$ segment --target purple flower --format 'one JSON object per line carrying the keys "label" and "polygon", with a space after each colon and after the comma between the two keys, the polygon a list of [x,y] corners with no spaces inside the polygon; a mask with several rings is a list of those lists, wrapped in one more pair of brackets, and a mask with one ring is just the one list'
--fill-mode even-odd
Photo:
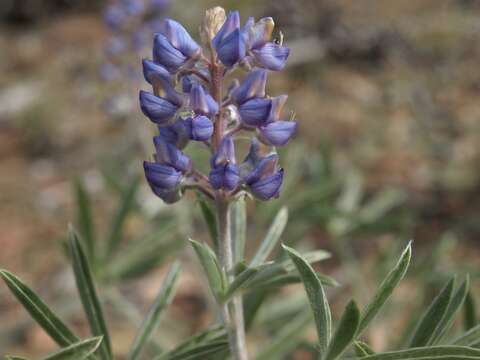
{"label": "purple flower", "polygon": [[190,59],[194,59],[199,57],[201,53],[201,50],[197,43],[193,40],[183,26],[173,20],[168,19],[164,21],[163,32],[155,34],[154,42],[153,55],[154,61],[162,65],[171,72],[175,72]]}
{"label": "purple flower", "polygon": [[168,165],[185,174],[191,171],[192,167],[191,160],[178,149],[173,145],[164,140],[161,136],[154,137],[154,142],[156,150],[156,154],[154,156],[157,163],[164,164]]}
{"label": "purple flower", "polygon": [[258,69],[249,73],[243,82],[237,88],[232,91],[232,97],[237,104],[241,104],[253,98],[261,98],[265,97],[265,90],[267,78],[267,72],[263,69]]}
{"label": "purple flower", "polygon": [[170,166],[162,164],[155,163],[144,161],[144,170],[146,178],[150,185],[163,190],[171,190],[176,188],[179,184],[182,178],[182,173],[178,171],[174,168]]}
{"label": "purple flower", "polygon": [[214,189],[221,189],[232,190],[237,187],[240,182],[240,177],[239,170],[236,164],[234,145],[233,140],[229,137],[225,137],[221,143],[218,150],[211,160],[211,170],[209,176],[209,181]]}
{"label": "purple flower", "polygon": [[190,94],[190,105],[192,109],[196,114],[200,114],[212,116],[218,113],[219,107],[215,101],[210,94],[206,93],[202,85],[193,83],[191,87]]}
{"label": "purple flower", "polygon": [[234,11],[229,13],[225,22],[213,39],[212,43],[217,53],[218,57],[223,64],[228,67],[231,67],[243,59],[246,54],[246,40],[244,35],[240,28],[240,16],[238,11]]}
{"label": "purple flower", "polygon": [[259,126],[264,123],[269,115],[271,109],[272,103],[271,99],[258,98],[254,98],[247,101],[239,106],[239,112],[241,119],[243,123],[249,126]]}
{"label": "purple flower", "polygon": [[140,105],[142,112],[154,122],[158,124],[164,124],[174,116],[179,107],[168,100],[161,97],[156,96],[151,93],[141,90],[139,94]]}
{"label": "purple flower", "polygon": [[191,126],[188,125],[186,120],[183,120],[182,118],[178,118],[175,122],[169,125],[159,126],[159,136],[165,141],[177,147],[178,148],[183,149],[188,143],[190,139],[191,135]]}
{"label": "purple flower", "polygon": [[262,200],[267,200],[271,198],[278,197],[283,178],[283,169],[278,169],[278,154],[272,154],[265,157],[257,159],[257,160],[252,169],[247,174],[243,176],[243,180],[248,188],[254,196]]}
{"label": "purple flower", "polygon": [[190,130],[190,139],[198,141],[206,141],[210,140],[214,130],[214,126],[211,120],[205,116],[201,115],[186,119],[187,126]]}
{"label": "purple flower", "polygon": [[297,123],[293,121],[274,121],[261,126],[259,128],[260,137],[261,141],[269,145],[276,146],[282,146],[286,144],[295,132],[297,127]]}
{"label": "purple flower", "polygon": [[165,83],[172,84],[172,79],[171,75],[166,68],[147,59],[143,59],[142,63],[143,65],[143,72],[145,80],[152,85],[157,82],[160,83]]}

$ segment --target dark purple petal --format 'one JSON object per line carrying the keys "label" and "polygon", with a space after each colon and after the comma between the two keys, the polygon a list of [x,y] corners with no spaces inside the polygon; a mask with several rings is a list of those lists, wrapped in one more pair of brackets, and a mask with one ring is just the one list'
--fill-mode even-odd
{"label": "dark purple petal", "polygon": [[288,96],[286,95],[281,95],[271,99],[272,103],[269,116],[268,117],[267,122],[271,122],[279,120],[281,112],[287,100]]}
{"label": "dark purple petal", "polygon": [[240,86],[235,89],[232,93],[232,97],[237,104],[241,104],[248,100],[255,97],[260,98],[265,97],[265,90],[267,78],[267,74],[266,70],[262,69],[258,69],[249,73]]}
{"label": "dark purple petal", "polygon": [[223,165],[218,166],[212,169],[209,175],[209,179],[210,183],[214,189],[218,189],[223,188],[228,190],[232,190],[237,187],[240,182],[240,178],[238,168],[235,164],[228,163]]}
{"label": "dark purple petal", "polygon": [[180,51],[173,46],[163,34],[157,33],[154,38],[153,57],[154,61],[162,65],[166,68],[171,72],[175,72],[180,67],[187,61],[187,57]]}
{"label": "dark purple petal", "polygon": [[182,196],[182,193],[181,189],[165,190],[163,188],[155,186],[151,184],[150,185],[150,186],[155,195],[156,195],[162,199],[166,204],[172,204],[180,200]]}
{"label": "dark purple petal", "polygon": [[281,169],[273,174],[269,176],[262,178],[256,182],[249,185],[249,189],[254,196],[262,200],[268,200],[272,198],[276,198],[279,196],[279,192],[283,181],[283,169]]}
{"label": "dark purple petal", "polygon": [[257,49],[252,50],[255,60],[260,66],[270,70],[276,71],[281,70],[285,67],[287,59],[289,55],[290,49],[270,42]]}
{"label": "dark purple petal", "polygon": [[249,100],[239,106],[239,111],[242,122],[250,126],[258,126],[264,123],[269,115],[272,103],[271,99],[254,98],[254,99]]}
{"label": "dark purple petal", "polygon": [[143,72],[145,79],[148,83],[153,84],[157,82],[161,83],[166,82],[170,84],[172,83],[172,78],[170,74],[166,68],[152,61],[147,59],[143,59],[142,63],[143,67]]}
{"label": "dark purple petal", "polygon": [[278,154],[273,154],[268,156],[261,159],[255,166],[252,171],[245,176],[244,180],[247,185],[250,185],[260,180],[261,178],[266,177],[272,175],[276,171],[278,162]]}
{"label": "dark purple petal", "polygon": [[175,168],[175,169],[184,173],[191,171],[192,165],[191,160],[172,144],[167,142],[160,136],[155,136],[154,139],[156,150],[155,158],[158,163],[165,164],[169,165]]}
{"label": "dark purple petal", "polygon": [[139,96],[140,104],[142,112],[154,122],[158,124],[163,124],[167,122],[177,111],[178,107],[173,104],[167,100],[156,96],[148,92],[144,91],[140,91]]}
{"label": "dark purple petal", "polygon": [[227,136],[222,139],[216,153],[214,155],[211,160],[211,164],[212,168],[229,163],[236,164],[235,154],[235,150],[234,143],[231,137]]}
{"label": "dark purple petal", "polygon": [[175,21],[170,19],[166,19],[164,27],[164,34],[173,46],[177,49],[184,55],[189,58],[193,58],[198,56],[201,51],[199,46],[192,38],[184,27],[179,23]]}
{"label": "dark purple petal", "polygon": [[221,61],[225,66],[230,67],[244,59],[246,52],[246,46],[245,39],[240,30],[236,29],[219,43],[216,49],[218,56]]}
{"label": "dark purple petal", "polygon": [[229,12],[229,13],[225,22],[215,36],[212,41],[213,47],[218,48],[221,42],[229,35],[235,30],[240,28],[240,15],[238,11]]}
{"label": "dark purple petal", "polygon": [[286,144],[295,132],[297,127],[297,123],[293,121],[274,121],[276,122],[271,122],[259,128],[260,134],[260,140],[265,143],[269,145],[276,146],[282,146]]}
{"label": "dark purple petal", "polygon": [[191,127],[191,139],[198,141],[206,141],[210,140],[214,130],[214,126],[212,122],[208,117],[204,116],[196,116],[196,117],[188,119],[189,123]]}
{"label": "dark purple petal", "polygon": [[211,116],[215,115],[218,111],[218,105],[212,97],[208,94],[207,94],[202,86],[198,84],[192,84],[190,95],[190,105],[193,111],[198,114],[210,115]]}
{"label": "dark purple petal", "polygon": [[159,126],[159,136],[165,141],[181,149],[185,147],[190,139],[191,129],[190,125],[184,120],[182,118],[178,118],[173,124],[164,126]]}
{"label": "dark purple petal", "polygon": [[182,173],[170,166],[166,165],[148,162],[144,161],[144,170],[146,178],[150,185],[167,190],[170,190],[176,188],[180,182],[182,178]]}

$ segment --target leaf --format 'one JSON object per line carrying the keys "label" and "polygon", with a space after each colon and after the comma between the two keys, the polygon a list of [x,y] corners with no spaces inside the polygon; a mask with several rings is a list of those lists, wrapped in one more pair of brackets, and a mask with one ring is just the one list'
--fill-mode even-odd
{"label": "leaf", "polygon": [[322,356],[325,354],[331,335],[331,314],[327,299],[321,282],[310,264],[295,250],[284,245],[282,245],[284,249],[288,254],[294,263],[302,279],[313,313],[315,321],[319,343],[319,349]]}
{"label": "leaf", "polygon": [[468,291],[465,301],[464,306],[464,326],[465,330],[469,330],[477,325],[477,317],[475,303],[474,299],[472,295],[471,291]]}
{"label": "leaf", "polygon": [[368,344],[365,343],[361,341],[354,341],[355,351],[357,357],[362,357],[375,354],[375,353]]}
{"label": "leaf", "polygon": [[135,203],[135,199],[136,193],[139,187],[140,182],[140,178],[136,177],[125,191],[122,196],[119,207],[117,211],[113,217],[111,221],[109,233],[107,237],[106,253],[106,257],[110,257],[114,252],[117,248],[122,238],[123,227],[126,219],[130,211],[134,209]]}
{"label": "leaf", "polygon": [[145,344],[153,334],[158,325],[163,310],[170,304],[173,299],[175,291],[175,288],[180,271],[180,263],[175,262],[167,274],[160,290],[140,328],[138,331],[129,354],[128,358],[133,360],[139,358]]}
{"label": "leaf", "polygon": [[199,201],[200,208],[208,229],[212,243],[216,249],[217,248],[219,247],[218,242],[218,233],[216,219],[214,212],[212,210],[206,202],[202,200]]}
{"label": "leaf", "polygon": [[466,347],[454,346],[436,346],[434,347],[423,347],[397,351],[374,354],[362,358],[362,360],[398,360],[417,359],[428,360],[432,359],[459,360],[463,359],[467,360],[480,359],[480,350]]}
{"label": "leaf", "polygon": [[81,179],[76,179],[74,186],[76,202],[76,209],[77,225],[82,238],[84,241],[87,255],[92,263],[95,261],[95,234],[91,203],[90,202],[90,198]]}
{"label": "leaf", "polygon": [[479,343],[480,343],[480,324],[479,324],[457,338],[453,343],[453,345],[469,346],[473,346]]}
{"label": "leaf", "polygon": [[188,241],[190,241],[198,257],[207,277],[208,282],[210,287],[213,294],[217,299],[221,299],[224,293],[226,285],[225,277],[219,265],[216,257],[214,253],[211,249],[207,244],[202,244],[191,239]]}
{"label": "leaf", "polygon": [[102,359],[107,360],[112,358],[110,338],[108,332],[104,319],[100,303],[97,296],[88,262],[78,238],[72,227],[69,227],[69,245],[75,278],[81,301],[89,323],[92,335],[97,336],[103,336],[103,340],[100,346],[100,352]]}
{"label": "leaf", "polygon": [[355,302],[351,301],[347,306],[343,314],[337,329],[328,347],[324,360],[334,360],[340,357],[342,354],[351,343],[354,339],[357,331],[360,319],[360,312]]}
{"label": "leaf", "polygon": [[18,356],[6,355],[5,358],[7,360],[28,360],[27,358]]}
{"label": "leaf", "polygon": [[445,316],[452,297],[455,278],[452,278],[446,285],[434,300],[421,318],[411,339],[409,348],[425,346],[428,345],[433,338],[436,329],[442,321]]}
{"label": "leaf", "polygon": [[95,352],[100,345],[102,341],[102,337],[95,337],[90,339],[84,340],[73,344],[63,349],[56,353],[46,357],[42,360],[82,360],[87,358]]}
{"label": "leaf", "polygon": [[62,347],[68,346],[80,340],[47,306],[39,297],[16,276],[5,270],[0,270],[0,275],[13,294],[34,319],[57,344]]}
{"label": "leaf", "polygon": [[[235,278],[230,285],[225,293],[222,297],[222,302],[226,302],[238,291],[242,289],[247,285],[249,280],[262,269],[262,266],[252,268],[248,268],[243,271],[237,276]],[[264,266],[268,266],[268,264],[264,264]]]}
{"label": "leaf", "polygon": [[161,355],[158,357],[154,358],[154,360],[193,360],[212,359],[212,356],[229,349],[228,342],[229,341],[223,340],[201,345],[187,351],[183,352],[180,354],[176,354],[165,357]]}
{"label": "leaf", "polygon": [[361,317],[359,327],[357,332],[357,336],[361,335],[361,334],[375,317],[391,295],[398,284],[402,280],[406,273],[410,263],[412,250],[410,241],[401,255],[396,265],[389,273],[383,281],[372,299],[364,309]]}
{"label": "leaf", "polygon": [[283,207],[276,216],[258,250],[255,255],[250,264],[251,268],[257,266],[266,261],[271,252],[279,240],[281,235],[285,229],[288,219],[288,211],[286,207]]}
{"label": "leaf", "polygon": [[244,197],[241,197],[232,204],[231,211],[232,237],[232,241],[234,245],[234,259],[235,263],[242,261],[244,257],[244,252],[246,237],[246,206]]}
{"label": "leaf", "polygon": [[440,341],[451,326],[455,315],[459,309],[460,309],[464,302],[469,289],[469,278],[467,274],[466,279],[458,289],[454,295],[441,322],[437,326],[430,342],[429,341],[429,345],[435,345]]}
{"label": "leaf", "polygon": [[257,355],[256,360],[277,360],[283,358],[288,352],[296,347],[302,338],[304,332],[307,328],[311,321],[311,311],[303,311],[289,322],[281,327],[277,335],[262,346],[262,351]]}

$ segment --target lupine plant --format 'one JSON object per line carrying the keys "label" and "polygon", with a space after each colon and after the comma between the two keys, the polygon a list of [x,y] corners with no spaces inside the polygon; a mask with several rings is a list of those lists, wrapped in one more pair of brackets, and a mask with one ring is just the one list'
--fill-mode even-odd
{"label": "lupine plant", "polygon": [[[364,333],[405,275],[411,261],[412,243],[408,244],[369,302],[361,310],[354,300],[350,301],[335,327],[325,287],[338,285],[333,279],[315,271],[312,265],[329,257],[328,252],[317,250],[302,254],[285,245],[272,261],[268,260],[279,241],[287,222],[288,213],[285,207],[279,211],[260,246],[251,258],[244,255],[246,236],[246,198],[268,201],[279,197],[283,179],[283,172],[275,149],[286,144],[296,130],[296,121],[283,119],[281,112],[287,96],[268,97],[265,90],[268,71],[279,71],[285,66],[289,51],[283,44],[282,34],[277,40],[272,40],[273,20],[265,17],[256,22],[250,17],[242,27],[238,12],[225,13],[220,7],[207,11],[201,30],[203,49],[177,21],[166,20],[161,31],[154,37],[153,60],[143,60],[144,77],[152,86],[153,92],[140,92],[140,103],[143,113],[158,126],[158,135],[154,137],[155,153],[152,160],[144,163],[145,176],[153,192],[166,203],[170,204],[181,200],[189,189],[196,193],[211,236],[213,250],[206,242],[190,241],[203,269],[217,308],[218,318],[209,328],[194,335],[172,348],[159,348],[151,344],[162,312],[173,298],[180,267],[176,262],[165,277],[164,284],[133,340],[128,359],[138,359],[147,354],[155,360],[224,359],[247,360],[253,355],[247,346],[246,330],[252,331],[252,324],[270,321],[257,316],[267,294],[284,285],[302,281],[310,308],[304,297],[291,303],[286,295],[276,303],[289,303],[286,320],[276,312],[274,318],[282,323],[275,335],[254,355],[257,360],[273,360],[286,358],[299,343],[303,332],[313,321],[318,337],[313,343],[306,340],[313,358],[323,360],[350,358],[373,360],[417,359],[422,360],[480,360],[480,329],[469,290],[469,277],[458,285],[454,277],[449,281],[424,313],[417,320],[401,350],[378,354],[365,340]],[[83,239],[70,227],[68,248],[80,297],[93,338],[82,340],[60,320],[34,292],[17,277],[5,270],[0,271],[0,275],[12,292],[62,350],[46,359],[113,359],[114,353],[89,263],[87,231],[82,231]],[[207,166],[193,162],[183,151],[190,143],[196,143],[208,152],[211,160]],[[454,334],[451,330],[455,316],[462,307],[466,307],[467,331]],[[250,147],[243,161],[237,161],[238,143],[247,140]],[[237,70],[246,72],[242,81],[231,79]]]}

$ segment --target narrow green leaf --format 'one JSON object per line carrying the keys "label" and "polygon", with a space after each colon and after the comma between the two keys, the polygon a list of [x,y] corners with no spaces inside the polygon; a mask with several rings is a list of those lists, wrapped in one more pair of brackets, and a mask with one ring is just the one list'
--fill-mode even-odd
{"label": "narrow green leaf", "polygon": [[112,359],[111,344],[107,328],[104,319],[100,303],[96,292],[88,262],[78,238],[72,227],[69,227],[69,243],[71,256],[75,278],[81,301],[89,323],[92,335],[97,336],[103,336],[103,340],[100,347],[100,352],[102,359],[107,360]]}
{"label": "narrow green leaf", "polygon": [[395,267],[390,272],[383,281],[372,299],[367,306],[363,310],[357,334],[357,336],[361,335],[369,324],[375,317],[391,295],[393,291],[405,275],[409,266],[412,252],[411,243],[410,241],[409,243],[401,255]]}
{"label": "narrow green leaf", "polygon": [[282,327],[274,338],[262,346],[261,352],[256,356],[255,360],[276,360],[281,359],[299,344],[302,338],[304,333],[311,321],[311,311],[304,311]]}
{"label": "narrow green leaf", "polygon": [[140,328],[138,331],[129,354],[128,359],[134,360],[139,358],[146,343],[152,336],[159,323],[162,312],[172,301],[174,296],[176,283],[180,272],[180,263],[175,262],[167,274],[160,290]]}
{"label": "narrow green leaf", "polygon": [[375,353],[371,347],[367,344],[361,341],[355,341],[354,344],[355,348],[355,352],[357,356],[358,357],[362,357],[375,354]]}
{"label": "narrow green leaf", "polygon": [[[243,271],[234,279],[230,285],[222,298],[222,301],[225,302],[229,300],[236,292],[242,289],[247,285],[249,280],[257,274],[262,268],[262,266],[254,268],[248,268]],[[266,263],[264,266],[268,266]]]}
{"label": "narrow green leaf", "polygon": [[10,290],[32,317],[45,331],[59,346],[64,347],[68,346],[80,340],[47,306],[35,293],[16,276],[5,270],[0,270],[0,275]]}
{"label": "narrow green leaf", "polygon": [[462,306],[464,302],[468,292],[469,288],[469,278],[468,274],[465,280],[454,294],[445,314],[441,322],[437,326],[429,344],[430,345],[436,345],[442,339],[453,323],[454,317],[457,312]]}
{"label": "narrow green leaf", "polygon": [[27,358],[18,356],[6,355],[5,358],[7,360],[28,360]]}
{"label": "narrow green leaf", "polygon": [[95,259],[95,232],[90,198],[81,179],[76,179],[74,183],[76,203],[76,209],[77,225],[81,236],[84,241],[88,258],[93,262]]}
{"label": "narrow green leaf", "polygon": [[232,234],[232,239],[234,246],[234,258],[236,264],[244,259],[244,252],[246,237],[246,216],[247,218],[246,210],[246,206],[244,197],[243,196],[238,199],[232,204],[231,214]]}
{"label": "narrow green leaf", "polygon": [[44,358],[44,360],[83,360],[87,358],[95,352],[99,347],[102,341],[102,337],[95,337],[90,339],[84,340],[73,344],[63,349],[56,353],[51,355]]}
{"label": "narrow green leaf", "polygon": [[253,267],[257,266],[266,261],[268,257],[279,240],[286,226],[288,219],[288,211],[286,207],[283,207],[276,216],[259,248],[251,262],[249,266]]}
{"label": "narrow green leaf", "polygon": [[176,354],[165,357],[161,355],[158,357],[154,358],[154,360],[191,360],[212,359],[213,356],[221,352],[228,350],[229,346],[227,340],[218,341],[198,346],[192,349],[185,351],[180,354]]}
{"label": "narrow green leaf", "polygon": [[411,348],[425,346],[429,344],[437,328],[444,318],[452,298],[455,280],[453,277],[446,285],[434,300],[421,318],[411,339],[409,347]]}
{"label": "narrow green leaf", "polygon": [[139,187],[140,182],[140,178],[136,177],[125,191],[121,199],[120,204],[117,211],[112,218],[110,226],[109,233],[107,237],[106,252],[106,256],[109,257],[114,253],[120,243],[122,239],[122,235],[125,222],[126,219],[131,210],[135,208],[135,201],[136,193]]}
{"label": "narrow green leaf", "polygon": [[311,266],[297,251],[284,245],[282,245],[284,249],[288,254],[296,266],[301,277],[314,315],[318,337],[320,354],[324,356],[331,337],[331,314],[327,298],[320,280]]}
{"label": "narrow green leaf", "polygon": [[224,293],[226,285],[225,282],[225,277],[219,265],[215,254],[207,244],[202,244],[191,239],[189,240],[193,247],[198,257],[207,277],[208,282],[210,287],[213,294],[217,299],[221,299]]}
{"label": "narrow green leaf", "polygon": [[460,360],[463,359],[467,360],[480,359],[480,350],[472,348],[456,346],[437,346],[433,347],[426,347],[414,348],[405,350],[381,353],[370,355],[362,358],[362,360],[397,360],[420,359],[445,359],[443,360],[456,359]]}
{"label": "narrow green leaf", "polygon": [[209,232],[212,243],[217,250],[218,246],[218,232],[217,227],[216,218],[214,213],[210,207],[205,201],[201,200],[199,202],[200,208]]}
{"label": "narrow green leaf", "polygon": [[335,333],[332,338],[327,350],[324,360],[334,360],[340,357],[354,339],[357,331],[360,319],[360,312],[355,302],[351,301],[347,306],[343,314],[339,324]]}
{"label": "narrow green leaf", "polygon": [[475,326],[459,337],[453,342],[453,345],[470,346],[472,346],[478,343],[480,343],[480,324],[476,326]]}
{"label": "narrow green leaf", "polygon": [[475,303],[474,299],[472,295],[471,291],[469,291],[465,300],[464,307],[464,326],[465,330],[469,330],[477,325],[477,317]]}

